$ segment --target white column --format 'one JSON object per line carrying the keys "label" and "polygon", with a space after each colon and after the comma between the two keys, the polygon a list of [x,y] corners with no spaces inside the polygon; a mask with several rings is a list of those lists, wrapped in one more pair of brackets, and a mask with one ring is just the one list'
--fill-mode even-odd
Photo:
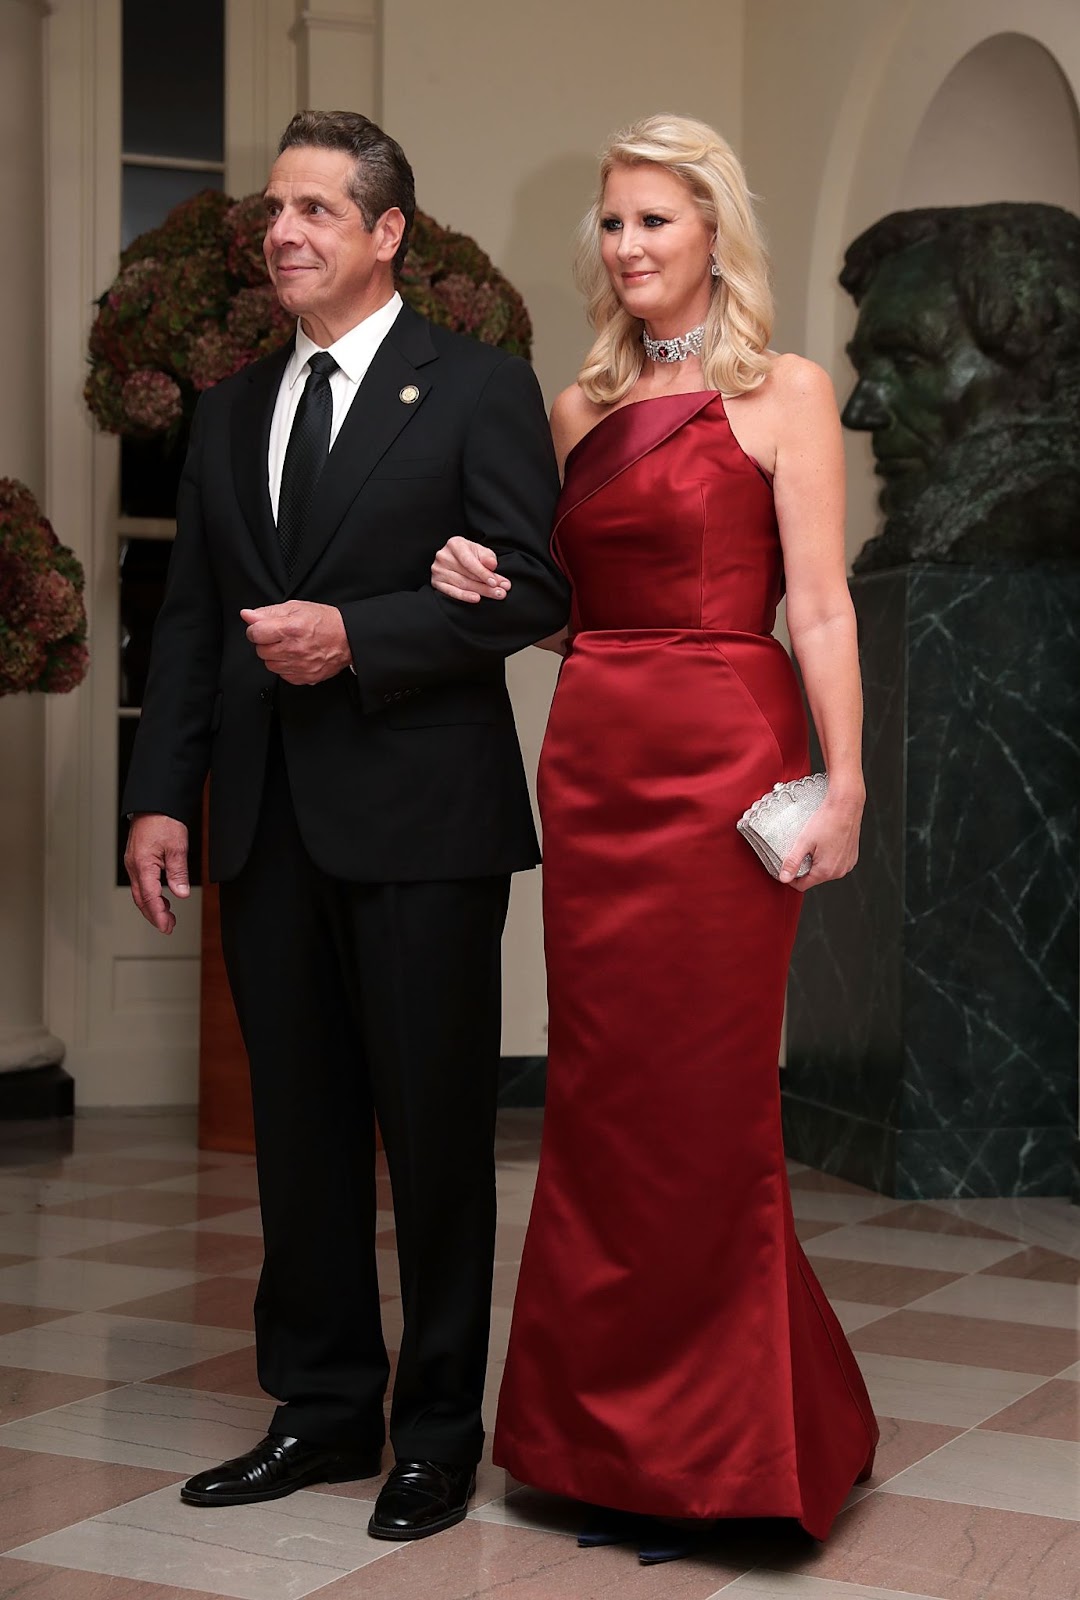
{"label": "white column", "polygon": [[[42,76],[42,29],[46,7],[31,0],[0,0],[0,95],[9,128],[19,130],[19,138],[10,140],[0,171],[0,214],[21,221],[9,231],[6,259],[5,380],[0,387],[0,475],[21,478],[41,501],[45,489],[43,368],[44,362]],[[44,766],[44,705],[42,696],[31,694],[0,698],[0,1072],[61,1060],[64,1046],[45,1029],[43,1021]]]}
{"label": "white column", "polygon": [[297,52],[299,105],[316,109],[359,111],[377,121],[381,114],[381,8],[379,0],[328,0],[324,3],[301,4],[294,30]]}

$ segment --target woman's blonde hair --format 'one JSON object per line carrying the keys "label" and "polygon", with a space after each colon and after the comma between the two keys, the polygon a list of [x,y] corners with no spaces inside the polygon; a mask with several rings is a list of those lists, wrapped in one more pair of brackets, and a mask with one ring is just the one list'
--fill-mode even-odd
{"label": "woman's blonde hair", "polygon": [[601,156],[597,197],[580,226],[575,276],[586,302],[587,317],[598,334],[577,379],[587,398],[599,404],[613,404],[626,396],[643,368],[642,322],[623,308],[612,286],[601,256],[603,197],[606,181],[615,167],[653,165],[667,169],[688,185],[705,223],[717,233],[714,253],[721,275],[713,280],[713,296],[707,317],[701,361],[706,386],[731,395],[758,387],[772,365],[767,349],[774,318],[767,257],[741,163],[725,140],[711,127],[693,119],[672,115],[655,115],[638,121],[613,136]]}

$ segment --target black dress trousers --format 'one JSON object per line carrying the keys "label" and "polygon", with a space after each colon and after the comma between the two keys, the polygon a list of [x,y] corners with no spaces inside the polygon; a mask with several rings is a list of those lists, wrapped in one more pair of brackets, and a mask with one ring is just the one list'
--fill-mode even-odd
{"label": "black dress trousers", "polygon": [[270,1430],[318,1443],[378,1446],[384,1439],[383,1402],[389,1374],[376,1269],[375,1117],[382,1133],[393,1190],[404,1324],[389,1430],[397,1457],[472,1464],[481,1454],[495,1226],[494,1128],[500,1035],[500,944],[509,895],[508,876],[407,883],[354,883],[329,876],[310,861],[297,826],[279,731],[274,728],[257,837],[243,872],[221,885],[221,921],[226,965],[251,1067],[265,1258],[255,1309],[259,1379],[280,1402]]}

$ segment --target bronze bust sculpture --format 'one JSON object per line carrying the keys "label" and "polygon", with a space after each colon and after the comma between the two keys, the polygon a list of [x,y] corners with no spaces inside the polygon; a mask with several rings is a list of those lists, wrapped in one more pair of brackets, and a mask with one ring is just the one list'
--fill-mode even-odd
{"label": "bronze bust sculpture", "polygon": [[1080,558],[1080,218],[1060,208],[1041,204],[1001,203],[894,212],[860,235],[848,249],[840,280],[860,309],[849,353],[859,378],[842,414],[845,427],[871,431],[885,522],[880,534],[866,543],[853,565],[860,572],[919,562],[1018,564]]}

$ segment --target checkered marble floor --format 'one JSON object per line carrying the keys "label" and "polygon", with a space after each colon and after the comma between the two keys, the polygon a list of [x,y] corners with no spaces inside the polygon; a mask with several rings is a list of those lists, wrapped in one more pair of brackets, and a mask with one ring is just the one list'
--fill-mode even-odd
{"label": "checkered marble floor", "polygon": [[[261,1438],[270,1407],[256,1383],[250,1307],[261,1254],[253,1161],[196,1150],[192,1120],[181,1116],[86,1117],[75,1122],[72,1149],[58,1154],[53,1134],[30,1125],[0,1129],[0,1599],[39,1600],[301,1600],[461,1600],[478,1596],[533,1600],[831,1600],[985,1600],[1080,1600],[1080,1211],[1059,1200],[897,1203],[792,1164],[792,1192],[800,1235],[857,1351],[884,1428],[875,1480],[854,1492],[827,1545],[817,1546],[786,1524],[727,1524],[699,1558],[645,1570],[627,1548],[577,1550],[575,1508],[524,1488],[485,1461],[469,1520],[449,1533],[406,1547],[374,1542],[363,1531],[379,1480],[302,1492],[269,1506],[207,1512],[180,1505],[177,1483]],[[501,1207],[488,1410],[500,1379],[517,1268],[536,1168],[539,1112],[504,1112],[499,1147]],[[389,1345],[401,1328],[389,1186],[380,1175],[380,1252]]]}

